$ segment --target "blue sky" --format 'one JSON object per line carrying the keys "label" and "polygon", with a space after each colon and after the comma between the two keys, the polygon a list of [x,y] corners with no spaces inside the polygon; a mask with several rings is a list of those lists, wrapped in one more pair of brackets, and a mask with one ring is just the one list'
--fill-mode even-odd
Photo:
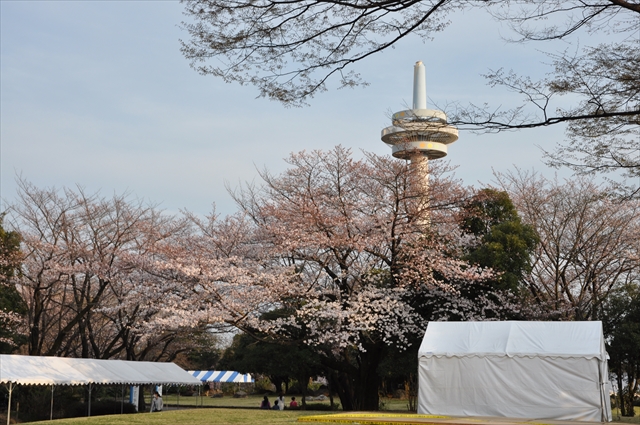
{"label": "blue sky", "polygon": [[[500,38],[509,30],[477,11],[454,15],[450,27],[427,42],[414,38],[357,66],[356,70],[370,83],[369,87],[328,91],[311,100],[311,107],[288,109],[275,102],[257,98],[254,87],[224,84],[219,78],[198,76],[179,52],[179,39],[189,36],[179,28],[183,7],[176,1],[1,1],[0,134],[1,139],[0,184],[3,210],[15,198],[17,174],[41,187],[83,186],[90,192],[99,190],[106,195],[128,191],[134,196],[154,202],[173,214],[183,208],[205,215],[214,203],[223,215],[236,209],[224,186],[257,179],[256,169],[284,170],[284,159],[291,151],[325,149],[340,145],[387,155],[391,150],[380,141],[380,130],[389,125],[389,114],[411,104],[413,64],[420,59],[426,64],[429,107],[454,101],[516,106],[520,100],[511,93],[487,87],[480,74],[502,67],[541,78],[547,70],[542,50],[557,51],[571,46],[559,42],[548,46],[509,44]],[[458,167],[456,173],[468,186],[492,181],[492,170],[505,171],[516,166],[549,174],[557,172],[544,167],[539,146],[549,149],[564,138],[562,126],[482,136],[462,131],[459,141],[449,147],[448,161]]]}

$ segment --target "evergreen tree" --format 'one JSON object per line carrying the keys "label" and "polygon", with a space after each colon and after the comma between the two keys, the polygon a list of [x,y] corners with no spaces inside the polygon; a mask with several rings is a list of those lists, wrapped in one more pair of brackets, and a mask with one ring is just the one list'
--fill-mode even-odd
{"label": "evergreen tree", "polygon": [[26,341],[25,337],[20,331],[23,320],[27,310],[26,304],[18,292],[11,278],[20,272],[19,267],[20,241],[20,234],[14,231],[6,231],[3,226],[3,219],[4,215],[0,215],[0,354],[10,354],[20,345]]}
{"label": "evergreen tree", "polygon": [[523,224],[509,196],[506,192],[493,189],[481,189],[463,208],[462,231],[476,237],[478,242],[469,251],[465,259],[480,266],[491,268],[501,274],[492,283],[499,289],[504,289],[516,292],[523,274],[531,270],[530,257],[538,241],[538,237],[535,231],[531,226]]}
{"label": "evergreen tree", "polygon": [[635,416],[634,406],[640,382],[640,288],[636,282],[629,284],[609,297],[603,310],[603,325],[607,342],[607,352],[610,356],[609,367],[612,374],[616,376],[616,381],[618,389],[617,400],[622,416]]}

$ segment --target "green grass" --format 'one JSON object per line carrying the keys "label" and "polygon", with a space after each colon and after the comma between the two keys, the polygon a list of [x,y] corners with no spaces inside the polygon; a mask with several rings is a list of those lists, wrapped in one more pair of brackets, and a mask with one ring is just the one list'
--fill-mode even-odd
{"label": "green grass", "polygon": [[380,410],[385,411],[408,411],[408,400],[406,399],[380,398]]}
{"label": "green grass", "polygon": [[[251,395],[245,398],[234,398],[231,396],[227,396],[220,398],[189,396],[178,396],[174,394],[163,395],[163,404],[170,406],[200,406],[227,407],[259,407],[263,397],[258,395]],[[148,395],[146,398],[147,404],[151,403]],[[275,395],[269,398],[273,402]]]}
{"label": "green grass", "polygon": [[[263,397],[262,395],[250,395],[245,398],[234,398],[231,396],[227,396],[219,398],[188,396],[181,396],[179,397],[175,394],[163,395],[163,403],[172,407],[177,406],[189,406],[222,407],[251,408],[259,407]],[[401,399],[381,398],[381,410],[390,411],[408,411],[408,401]],[[328,406],[331,405],[328,398],[324,401],[309,401],[310,404],[320,404]],[[271,404],[277,398],[273,395],[269,397]],[[298,395],[295,397],[300,405],[302,396]],[[340,402],[339,397],[334,397],[334,403],[339,404]],[[286,396],[285,401],[287,407],[291,396]],[[145,397],[148,405],[150,402],[150,396]]]}
{"label": "green grass", "polygon": [[[263,395],[250,395],[244,398],[234,398],[231,396],[227,396],[219,398],[188,396],[181,396],[179,397],[175,394],[163,395],[163,402],[165,406],[173,407],[178,406],[228,407],[243,408],[258,408],[263,400]],[[316,401],[311,401],[308,403],[317,404],[330,405],[328,398],[324,402]],[[288,406],[291,396],[285,396],[285,406]],[[272,405],[277,396],[273,395],[268,397]],[[146,403],[149,405],[150,401],[150,396],[146,395]],[[300,405],[301,396],[296,396],[296,399]],[[339,403],[339,398],[335,397],[333,403]]]}
{"label": "green grass", "polygon": [[[165,425],[184,424],[205,425],[226,424],[247,425],[258,424],[281,425],[297,423],[297,417],[304,415],[310,415],[309,411],[277,411],[233,409],[186,409],[188,410],[165,411],[157,413],[143,413],[123,415],[115,415],[86,418],[61,419],[52,421],[32,422],[32,424],[67,425],[125,425],[129,424],[154,425]],[[315,412],[312,414],[322,414],[322,412]]]}
{"label": "green grass", "polygon": [[[274,425],[297,424],[298,416],[328,414],[332,412],[292,411],[268,411],[256,409],[192,409],[169,411],[165,411],[158,413],[143,413],[124,415],[117,415],[86,418],[63,419],[51,421],[33,422],[33,424],[66,425],[125,425],[129,424],[138,425],[170,425],[179,424],[212,425],[222,424],[245,425],[263,424]],[[619,418],[614,408],[614,422],[631,423],[640,423],[640,408],[636,408],[637,417],[629,418]]]}
{"label": "green grass", "polygon": [[631,417],[626,417],[620,416],[620,414],[619,409],[615,408],[612,409],[612,413],[613,421],[617,422],[626,423],[640,424],[640,407],[636,406],[637,407],[634,407],[635,416]]}
{"label": "green grass", "polygon": [[[225,424],[246,425],[263,424],[274,425],[295,424],[299,416],[338,413],[327,411],[268,411],[255,409],[261,402],[263,396],[251,395],[245,398],[236,398],[230,397],[216,398],[202,397],[205,406],[228,406],[236,408],[228,409],[222,407],[214,409],[207,408],[201,409],[192,408],[183,410],[168,410],[158,413],[144,413],[83,418],[64,419],[41,422],[33,422],[34,424],[67,425],[120,425],[133,424],[164,425],[183,424],[208,425]],[[382,398],[382,407],[383,411],[407,411],[407,400]],[[636,417],[620,417],[616,408],[612,412],[614,422],[632,424],[640,424],[640,407],[636,407]],[[196,401],[201,402],[200,397],[192,397],[180,396],[180,406],[195,406]],[[177,396],[172,394],[163,396],[164,403],[169,405],[169,409],[174,409],[178,401]],[[272,403],[275,397],[271,395],[270,399]],[[328,399],[323,404],[329,405]],[[248,407],[252,409],[241,409]]]}

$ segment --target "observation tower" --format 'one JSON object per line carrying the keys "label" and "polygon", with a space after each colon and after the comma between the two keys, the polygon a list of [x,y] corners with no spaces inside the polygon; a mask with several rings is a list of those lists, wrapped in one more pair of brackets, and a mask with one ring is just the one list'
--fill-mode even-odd
{"label": "observation tower", "polygon": [[420,168],[424,172],[425,185],[428,174],[427,164],[429,159],[437,159],[446,156],[448,145],[458,140],[458,131],[456,127],[448,125],[445,113],[438,110],[427,109],[425,66],[421,61],[417,61],[414,67],[413,98],[412,109],[397,112],[392,115],[392,126],[384,128],[381,133],[381,140],[392,148],[392,155],[397,158],[408,160],[414,165]]}

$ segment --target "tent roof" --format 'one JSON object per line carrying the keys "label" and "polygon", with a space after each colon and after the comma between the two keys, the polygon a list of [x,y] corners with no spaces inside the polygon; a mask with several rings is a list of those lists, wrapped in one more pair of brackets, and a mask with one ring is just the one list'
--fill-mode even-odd
{"label": "tent roof", "polygon": [[203,382],[222,382],[245,383],[251,383],[255,381],[250,374],[241,374],[235,371],[187,371],[194,377],[195,377]]}
{"label": "tent roof", "polygon": [[54,357],[26,356],[14,355],[0,355],[0,383],[12,383],[28,385],[85,385],[90,383],[95,384],[132,384],[136,385],[153,384],[163,384],[167,385],[176,384],[199,385],[200,381],[194,378],[174,363],[161,363],[114,360],[83,359]]}
{"label": "tent roof", "polygon": [[419,350],[419,357],[441,356],[456,357],[479,355],[523,356],[606,358],[601,321],[585,322],[540,322],[504,321],[502,322],[430,322]]}

